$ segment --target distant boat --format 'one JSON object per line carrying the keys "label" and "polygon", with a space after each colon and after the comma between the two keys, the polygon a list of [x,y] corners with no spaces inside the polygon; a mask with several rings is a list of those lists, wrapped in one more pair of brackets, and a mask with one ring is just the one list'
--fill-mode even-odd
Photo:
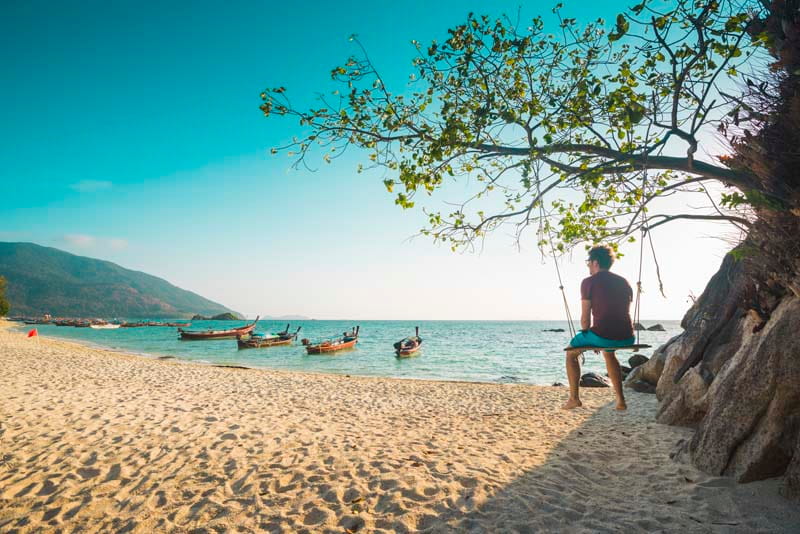
{"label": "distant boat", "polygon": [[236,328],[223,330],[190,331],[186,331],[178,327],[178,331],[182,340],[198,340],[217,339],[236,338],[248,334],[254,330],[259,317],[258,317],[251,324]]}
{"label": "distant boat", "polygon": [[306,344],[306,349],[308,354],[315,354],[330,353],[354,347],[357,343],[360,326],[356,326],[355,329],[344,333],[340,338],[329,340],[314,344],[313,344],[304,339],[304,344]]}
{"label": "distant boat", "polygon": [[417,325],[415,336],[405,338],[395,343],[394,347],[398,358],[404,358],[409,357],[416,353],[421,347],[422,340],[419,336],[419,328]]}
{"label": "distant boat", "polygon": [[104,324],[92,324],[89,326],[93,329],[116,329],[120,328],[121,324],[113,324],[108,323]]}
{"label": "distant boat", "polygon": [[296,331],[292,333],[289,332],[290,324],[287,324],[284,331],[272,334],[252,334],[248,337],[240,336],[237,337],[237,344],[239,349],[254,348],[264,348],[274,346],[291,344],[296,338],[302,327],[298,327]]}

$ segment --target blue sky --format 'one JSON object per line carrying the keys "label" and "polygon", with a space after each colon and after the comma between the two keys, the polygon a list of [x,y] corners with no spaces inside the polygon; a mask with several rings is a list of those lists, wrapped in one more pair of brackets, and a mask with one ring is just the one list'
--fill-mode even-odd
{"label": "blue sky", "polygon": [[[469,11],[493,15],[517,12],[519,2],[443,1],[435,2],[183,2],[4,2],[0,8],[0,44],[4,52],[0,115],[0,241],[31,241],[114,262],[161,277],[248,314],[302,314],[317,318],[452,319],[557,319],[563,317],[552,264],[542,264],[533,244],[518,252],[506,235],[493,236],[482,254],[455,254],[422,238],[410,239],[425,222],[421,212],[399,210],[377,176],[354,172],[364,155],[354,152],[314,173],[293,170],[286,155],[270,156],[269,149],[299,133],[290,123],[263,119],[258,109],[261,89],[283,84],[300,103],[330,88],[329,70],[357,51],[347,36],[357,34],[389,83],[403,84],[411,70],[412,38],[424,42],[445,37],[447,28],[464,21]],[[680,318],[690,291],[699,294],[727,248],[718,227],[693,225],[671,226],[656,236],[670,299],[656,297],[654,288],[645,297],[644,317]],[[602,16],[610,20],[627,2],[573,3],[564,13],[586,20]],[[577,287],[584,274],[581,251],[564,268],[577,307]],[[527,2],[522,16],[550,13],[552,2]],[[635,260],[620,262],[618,271],[635,279]]]}

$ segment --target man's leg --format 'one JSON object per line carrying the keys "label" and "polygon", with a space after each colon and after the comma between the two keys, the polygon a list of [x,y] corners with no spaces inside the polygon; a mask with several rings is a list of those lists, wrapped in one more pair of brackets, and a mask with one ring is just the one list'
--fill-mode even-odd
{"label": "man's leg", "polygon": [[610,379],[617,398],[616,410],[626,410],[627,408],[622,386],[621,369],[614,352],[603,351],[603,355],[605,359],[608,375]]}
{"label": "man's leg", "polygon": [[566,353],[566,368],[570,391],[568,400],[562,408],[567,410],[582,406],[579,396],[580,364],[579,359],[581,352],[582,351],[576,350],[568,350]]}

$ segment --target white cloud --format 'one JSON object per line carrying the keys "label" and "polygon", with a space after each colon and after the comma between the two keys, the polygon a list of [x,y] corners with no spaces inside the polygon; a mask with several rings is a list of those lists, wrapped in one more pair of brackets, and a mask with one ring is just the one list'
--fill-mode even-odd
{"label": "white cloud", "polygon": [[127,240],[118,238],[111,238],[106,240],[110,248],[114,250],[122,250],[127,248],[128,244]]}
{"label": "white cloud", "polygon": [[80,249],[110,249],[116,251],[125,250],[128,246],[128,241],[121,238],[99,238],[94,236],[83,234],[67,234],[61,237],[60,241],[68,246]]}
{"label": "white cloud", "polygon": [[92,236],[81,234],[68,234],[63,236],[63,241],[72,246],[79,248],[91,248],[97,243],[97,239]]}
{"label": "white cloud", "polygon": [[113,185],[111,181],[103,180],[82,180],[80,181],[69,185],[70,188],[76,191],[84,193],[88,193],[101,191],[111,189]]}

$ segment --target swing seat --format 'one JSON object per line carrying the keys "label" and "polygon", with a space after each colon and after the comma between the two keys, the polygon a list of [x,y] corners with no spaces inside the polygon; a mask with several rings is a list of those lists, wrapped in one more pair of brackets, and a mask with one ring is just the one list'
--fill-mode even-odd
{"label": "swing seat", "polygon": [[581,352],[588,351],[611,351],[632,350],[636,351],[642,349],[651,348],[651,346],[646,344],[635,344],[631,345],[617,347],[603,347],[591,346],[571,347],[567,347],[563,349],[564,351],[573,350],[580,350]]}

